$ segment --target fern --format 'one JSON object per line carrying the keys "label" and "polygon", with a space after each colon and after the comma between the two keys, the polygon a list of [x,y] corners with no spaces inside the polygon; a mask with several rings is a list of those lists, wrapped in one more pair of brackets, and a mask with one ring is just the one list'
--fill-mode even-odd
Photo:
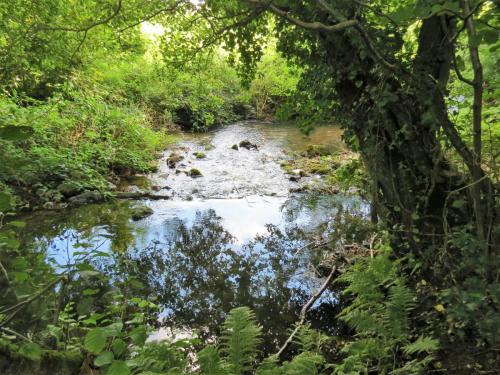
{"label": "fern", "polygon": [[286,375],[285,371],[283,367],[279,366],[278,360],[276,356],[272,356],[267,358],[262,362],[262,363],[257,370],[256,375]]}
{"label": "fern", "polygon": [[223,375],[227,374],[227,370],[223,369],[221,360],[219,355],[219,351],[216,347],[212,346],[207,346],[198,353],[198,360],[202,374],[207,375]]}
{"label": "fern", "polygon": [[439,345],[438,341],[429,337],[419,337],[416,341],[410,344],[406,345],[403,349],[404,353],[408,355],[415,354],[427,353],[431,353],[437,350]]}
{"label": "fern", "polygon": [[324,345],[330,340],[329,336],[317,330],[312,329],[308,324],[302,326],[298,332],[295,340],[294,341],[299,347],[301,352],[308,352],[317,354],[321,354],[321,350]]}
{"label": "fern", "polygon": [[[423,370],[432,359],[429,355],[424,358],[415,359],[411,357],[425,353],[432,353],[437,347],[437,341],[430,338],[421,338],[413,343],[409,344],[411,334],[409,316],[415,305],[415,295],[408,287],[404,278],[399,271],[399,262],[391,260],[387,254],[381,254],[372,259],[362,260],[353,266],[338,280],[348,285],[344,292],[353,296],[354,300],[338,316],[356,331],[356,339],[342,348],[346,356],[342,363],[335,367],[335,374],[348,374],[363,373],[375,367],[379,373],[418,373]],[[394,368],[394,358],[395,354],[405,360],[399,370]],[[404,372],[396,372],[404,368]]]}
{"label": "fern", "polygon": [[324,364],[324,359],[321,355],[307,352],[304,352],[294,357],[291,362],[285,362],[283,365],[284,373],[287,375],[315,375],[319,374],[318,367]]}
{"label": "fern", "polygon": [[240,307],[231,311],[223,326],[223,330],[221,352],[226,355],[224,362],[230,373],[236,375],[242,374],[246,371],[251,370],[257,356],[258,350],[258,346],[261,341],[260,337],[261,333],[261,328],[257,325],[254,313],[248,307]]}

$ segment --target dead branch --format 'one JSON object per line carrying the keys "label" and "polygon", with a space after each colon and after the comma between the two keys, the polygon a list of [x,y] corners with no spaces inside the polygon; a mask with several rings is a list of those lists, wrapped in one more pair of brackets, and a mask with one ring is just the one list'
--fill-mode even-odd
{"label": "dead branch", "polygon": [[292,341],[295,336],[305,322],[306,318],[306,314],[310,307],[314,304],[327,288],[337,271],[337,267],[335,265],[326,279],[322,285],[302,308],[299,317],[300,318],[295,327],[295,328],[285,342],[278,351],[276,355],[279,358],[287,347]]}

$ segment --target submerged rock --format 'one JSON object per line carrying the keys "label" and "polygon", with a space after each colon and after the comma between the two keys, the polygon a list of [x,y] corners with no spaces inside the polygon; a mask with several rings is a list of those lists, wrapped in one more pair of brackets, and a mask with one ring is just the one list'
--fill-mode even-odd
{"label": "submerged rock", "polygon": [[184,157],[174,152],[175,153],[171,153],[169,157],[167,159],[167,164],[169,168],[175,168],[178,163],[184,159]]}
{"label": "submerged rock", "polygon": [[138,221],[147,217],[153,214],[153,210],[149,207],[145,205],[137,205],[139,206],[132,207],[131,210],[131,216],[132,220],[137,221]]}
{"label": "submerged rock", "polygon": [[201,176],[203,176],[201,172],[197,169],[195,168],[191,168],[187,173],[187,175],[193,178],[203,177]]}
{"label": "submerged rock", "polygon": [[236,150],[237,150],[238,152],[239,148],[237,144],[234,144],[231,148],[231,149]]}
{"label": "submerged rock", "polygon": [[206,154],[200,151],[196,152],[195,151],[194,155],[197,159],[201,159],[206,158]]}
{"label": "submerged rock", "polygon": [[76,207],[88,204],[95,203],[99,203],[104,201],[105,199],[104,195],[98,191],[85,191],[85,192],[70,198],[68,201],[69,205],[73,207]]}
{"label": "submerged rock", "polygon": [[246,148],[248,150],[253,150],[251,149],[258,150],[258,146],[255,144],[254,144],[247,140],[244,140],[239,143],[239,147]]}

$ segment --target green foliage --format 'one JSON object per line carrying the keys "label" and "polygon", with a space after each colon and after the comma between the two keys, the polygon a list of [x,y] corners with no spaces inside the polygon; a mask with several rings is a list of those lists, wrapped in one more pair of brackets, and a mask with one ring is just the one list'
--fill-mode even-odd
{"label": "green foliage", "polygon": [[107,337],[106,332],[103,328],[97,327],[88,332],[85,337],[84,344],[85,349],[92,353],[97,354],[101,353],[104,348],[106,344]]}
{"label": "green foliage", "polygon": [[254,362],[256,358],[258,345],[260,341],[261,328],[255,323],[255,314],[248,308],[242,307],[231,310],[223,326],[223,330],[221,352],[226,356],[225,361],[230,373],[236,375],[241,375],[253,367]]}
{"label": "green foliage", "polygon": [[65,195],[74,195],[86,189],[108,190],[108,184],[104,177],[115,174],[146,172],[152,168],[155,152],[163,148],[167,140],[164,132],[153,130],[145,114],[138,108],[107,104],[98,96],[89,97],[83,92],[70,90],[71,99],[57,98],[45,103],[35,103],[27,107],[18,105],[14,100],[4,96],[0,98],[0,116],[8,127],[30,123],[32,135],[24,140],[0,140],[0,147],[4,150],[0,156],[0,182],[13,188],[21,197],[28,198],[36,197],[39,202],[57,202],[63,200]]}
{"label": "green foliage", "polygon": [[[410,315],[415,306],[416,296],[407,285],[406,277],[400,273],[399,262],[391,260],[388,254],[382,253],[371,259],[358,261],[339,278],[336,282],[348,284],[343,293],[353,296],[353,301],[340,313],[339,317],[346,322],[356,333],[355,339],[344,346],[342,351],[346,356],[341,364],[335,367],[335,374],[346,374],[363,373],[374,367],[378,373],[421,373],[433,358],[432,354],[438,349],[438,341],[426,336],[411,342],[412,334],[410,322]],[[400,358],[395,362],[396,357]]]}
{"label": "green foliage", "polygon": [[87,80],[91,77],[99,83],[98,89],[107,95],[114,102],[138,106],[144,110],[156,128],[177,124],[186,130],[205,131],[214,126],[228,123],[239,118],[235,111],[243,102],[241,85],[234,69],[230,68],[220,54],[214,54],[192,66],[188,65],[178,69],[163,64],[157,57],[139,56],[128,56],[119,59],[111,68],[105,58],[98,60],[82,74],[81,79]]}
{"label": "green foliage", "polygon": [[277,113],[279,119],[288,119],[293,115],[285,116],[279,113],[283,112],[282,106],[287,100],[291,100],[291,96],[295,91],[300,73],[299,69],[290,66],[284,58],[277,53],[273,44],[267,47],[261,60],[258,64],[256,74],[249,87],[249,94],[252,102],[255,107],[258,118],[264,118]]}

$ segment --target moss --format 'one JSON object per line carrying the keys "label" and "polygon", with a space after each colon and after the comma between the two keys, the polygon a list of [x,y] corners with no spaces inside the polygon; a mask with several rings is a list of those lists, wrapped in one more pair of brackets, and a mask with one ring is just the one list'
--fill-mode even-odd
{"label": "moss", "polygon": [[0,345],[0,373],[3,375],[23,375],[28,374],[51,375],[68,375],[79,374],[84,358],[79,352],[69,352],[53,350],[42,350],[42,354],[40,360],[31,360],[22,356],[13,345]]}
{"label": "moss", "polygon": [[149,207],[145,205],[140,205],[131,208],[131,216],[132,220],[137,221],[145,218],[153,214],[153,210]]}
{"label": "moss", "polygon": [[202,159],[206,158],[206,154],[202,152],[198,151],[199,152],[195,152],[194,155],[197,159]]}
{"label": "moss", "polygon": [[215,147],[212,143],[208,142],[203,142],[202,144],[205,150],[205,151],[209,151],[215,149]]}
{"label": "moss", "polygon": [[282,161],[280,165],[287,174],[291,175],[291,179],[296,182],[301,181],[301,177],[312,175],[321,175],[320,179],[314,179],[310,181],[306,181],[298,188],[300,191],[307,190],[318,191],[326,193],[336,193],[341,189],[346,191],[353,187],[362,188],[365,179],[363,169],[360,161],[358,155],[351,152],[345,152],[333,154],[319,155],[323,152],[321,148],[313,147],[306,152],[299,154],[291,155],[291,159]]}
{"label": "moss", "polygon": [[202,172],[195,168],[191,168],[193,169],[190,169],[188,173],[187,173],[189,177],[195,178],[202,177]]}

